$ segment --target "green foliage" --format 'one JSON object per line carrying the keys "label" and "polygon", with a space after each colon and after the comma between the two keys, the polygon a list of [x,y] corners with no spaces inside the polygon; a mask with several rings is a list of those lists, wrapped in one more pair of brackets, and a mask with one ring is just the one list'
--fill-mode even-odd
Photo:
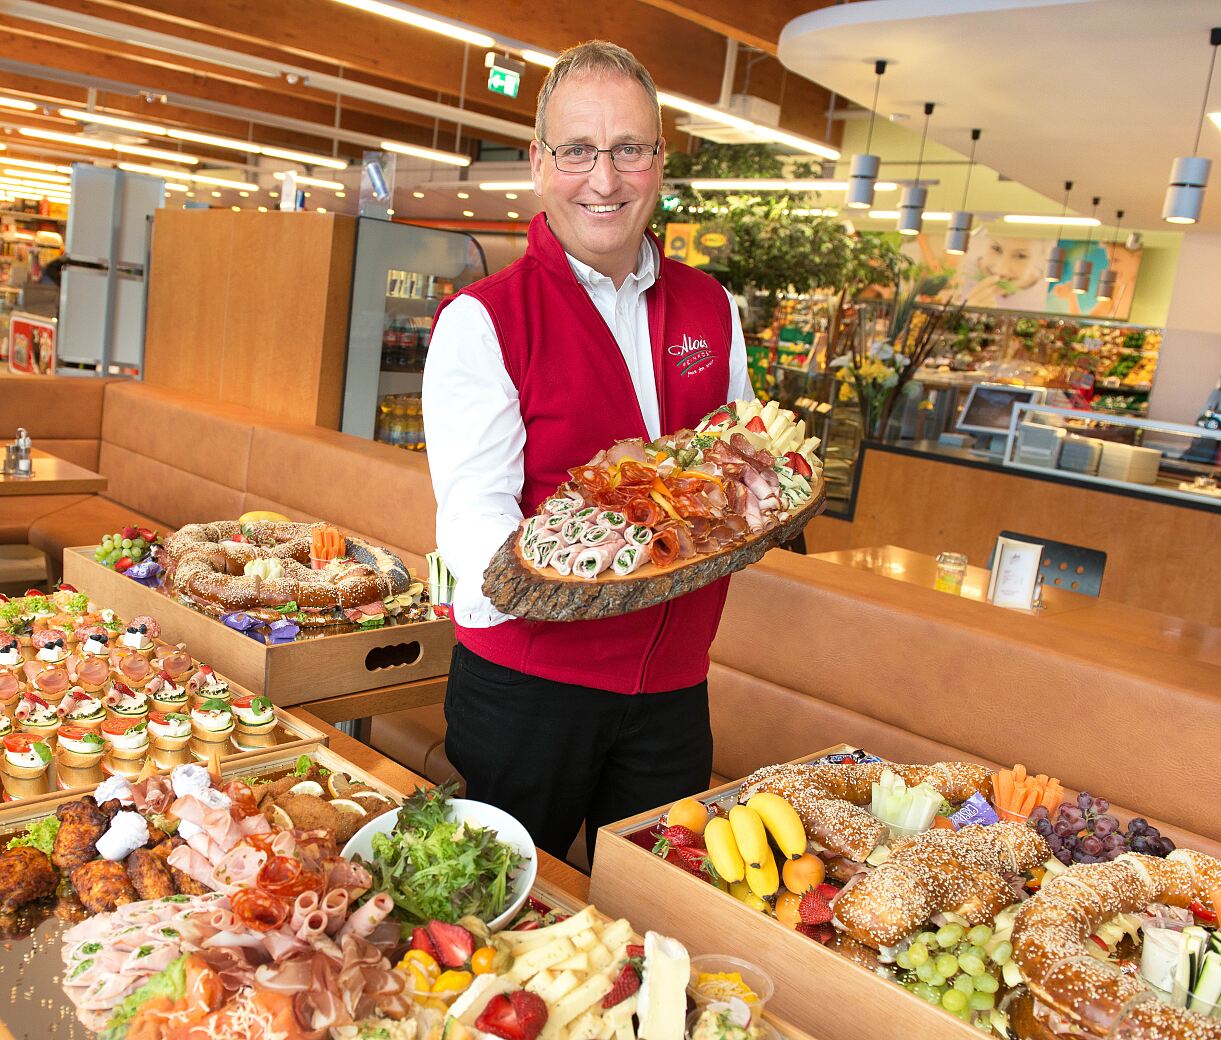
{"label": "green foliage", "polygon": [[[732,237],[732,249],[708,270],[735,293],[760,292],[774,301],[786,291],[843,290],[851,297],[868,285],[893,286],[910,265],[892,236],[854,233],[836,218],[805,215],[797,211],[823,208],[836,203],[839,197],[785,192],[697,192],[686,184],[669,185],[655,211],[653,221],[661,233],[668,222],[694,222],[722,226]],[[675,179],[776,178],[807,179],[818,175],[810,163],[784,164],[768,145],[705,145],[695,154],[673,153],[667,156],[666,177]]]}

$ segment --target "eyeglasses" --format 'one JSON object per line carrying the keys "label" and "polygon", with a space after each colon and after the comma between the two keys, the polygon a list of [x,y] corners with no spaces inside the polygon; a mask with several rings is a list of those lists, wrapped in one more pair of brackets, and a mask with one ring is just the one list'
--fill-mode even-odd
{"label": "eyeglasses", "polygon": [[614,168],[620,172],[643,172],[652,168],[660,146],[660,140],[652,146],[630,143],[620,144],[608,149],[600,149],[584,144],[566,144],[555,148],[542,141],[543,147],[552,153],[558,171],[566,173],[586,173],[594,170],[599,154],[609,154]]}

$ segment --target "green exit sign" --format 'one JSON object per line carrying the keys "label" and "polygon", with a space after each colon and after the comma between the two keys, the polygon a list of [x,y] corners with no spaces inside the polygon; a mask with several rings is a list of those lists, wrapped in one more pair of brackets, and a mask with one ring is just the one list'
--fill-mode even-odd
{"label": "green exit sign", "polygon": [[520,74],[512,70],[496,67],[492,67],[489,71],[487,84],[489,91],[513,98],[518,96],[520,84]]}

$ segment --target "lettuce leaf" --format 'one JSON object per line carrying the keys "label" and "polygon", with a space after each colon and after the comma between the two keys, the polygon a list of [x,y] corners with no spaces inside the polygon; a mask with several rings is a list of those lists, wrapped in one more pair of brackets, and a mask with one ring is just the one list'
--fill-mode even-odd
{"label": "lettuce leaf", "polygon": [[184,954],[171,963],[163,970],[134,991],[117,1006],[105,1029],[99,1036],[99,1040],[124,1040],[131,1021],[147,1001],[162,997],[175,1001],[181,999],[185,993],[186,985],[185,963],[188,955]]}
{"label": "lettuce leaf", "polygon": [[51,855],[60,824],[58,819],[54,816],[47,816],[28,825],[26,832],[8,841],[7,848],[24,847],[31,847],[37,849],[47,855]]}

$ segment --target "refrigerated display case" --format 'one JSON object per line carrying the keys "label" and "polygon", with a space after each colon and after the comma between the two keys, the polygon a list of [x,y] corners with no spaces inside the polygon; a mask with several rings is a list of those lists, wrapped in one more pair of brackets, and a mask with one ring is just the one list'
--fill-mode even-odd
{"label": "refrigerated display case", "polygon": [[471,235],[361,217],[357,227],[342,425],[344,432],[413,450],[425,450],[420,404],[423,371],[436,309],[448,295],[488,274],[481,246]]}

